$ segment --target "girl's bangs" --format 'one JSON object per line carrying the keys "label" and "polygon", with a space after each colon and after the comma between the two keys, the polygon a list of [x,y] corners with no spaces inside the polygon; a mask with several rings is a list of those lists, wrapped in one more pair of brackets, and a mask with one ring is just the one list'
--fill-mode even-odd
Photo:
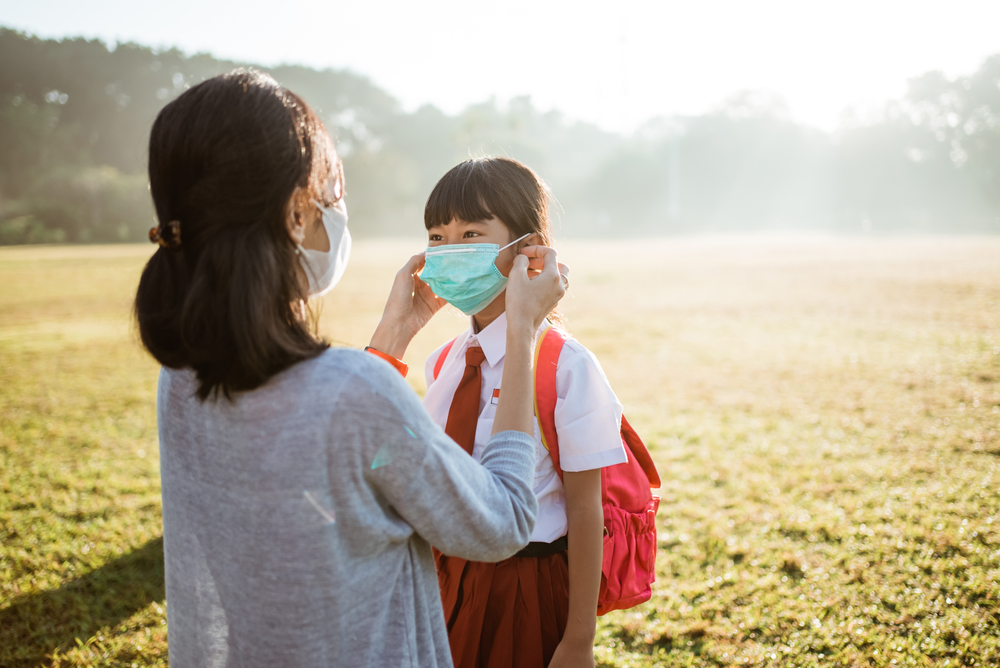
{"label": "girl's bangs", "polygon": [[498,213],[491,210],[489,203],[491,193],[487,185],[484,175],[477,173],[474,163],[463,163],[450,170],[437,184],[428,199],[425,209],[425,229],[446,225],[455,219],[471,222],[486,220]]}

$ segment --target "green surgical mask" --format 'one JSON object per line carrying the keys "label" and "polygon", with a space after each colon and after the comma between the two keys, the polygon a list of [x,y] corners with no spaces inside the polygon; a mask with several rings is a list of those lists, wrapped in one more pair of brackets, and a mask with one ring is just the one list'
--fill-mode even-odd
{"label": "green surgical mask", "polygon": [[434,293],[469,316],[476,314],[492,302],[505,288],[508,280],[495,265],[499,252],[528,237],[529,233],[501,248],[498,244],[483,243],[475,244],[459,244],[428,247],[425,253],[425,265],[420,278],[429,285]]}

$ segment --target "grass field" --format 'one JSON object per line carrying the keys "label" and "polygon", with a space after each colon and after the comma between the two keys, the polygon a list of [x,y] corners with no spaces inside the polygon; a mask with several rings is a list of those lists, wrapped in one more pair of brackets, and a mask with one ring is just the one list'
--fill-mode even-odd
{"label": "grass field", "polygon": [[[597,354],[636,428],[645,436],[664,477],[657,584],[649,604],[601,618],[596,653],[602,666],[1000,666],[1000,238],[854,239],[719,238],[567,244],[560,255],[572,268],[572,290],[563,305],[571,332]],[[155,404],[156,364],[140,350],[130,327],[129,302],[150,246],[0,248],[0,666],[141,666],[167,663]],[[347,277],[323,305],[321,330],[334,342],[362,347],[377,321],[393,272],[421,244],[358,241]],[[431,349],[466,326],[463,317],[453,311],[439,314],[408,352],[413,388],[423,390],[422,359]]]}

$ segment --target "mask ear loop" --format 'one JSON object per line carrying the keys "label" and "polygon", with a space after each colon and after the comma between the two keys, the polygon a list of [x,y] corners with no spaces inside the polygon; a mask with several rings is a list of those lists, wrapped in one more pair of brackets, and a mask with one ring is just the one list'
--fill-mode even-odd
{"label": "mask ear loop", "polygon": [[502,251],[506,249],[524,239],[532,235],[535,232],[530,232],[511,242],[505,246],[499,249],[498,252]]}

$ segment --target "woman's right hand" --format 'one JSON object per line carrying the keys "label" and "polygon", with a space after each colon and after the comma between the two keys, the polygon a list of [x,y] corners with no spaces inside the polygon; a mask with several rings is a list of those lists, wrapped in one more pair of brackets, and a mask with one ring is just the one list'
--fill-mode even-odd
{"label": "woman's right hand", "polygon": [[402,358],[409,343],[416,334],[446,302],[434,294],[428,285],[419,278],[419,271],[424,267],[424,254],[420,253],[411,257],[396,275],[379,324],[369,346],[398,359]]}
{"label": "woman's right hand", "polygon": [[558,264],[557,253],[553,248],[542,246],[529,246],[522,249],[520,254],[516,257],[508,278],[506,294],[506,310],[508,326],[524,326],[533,334],[541,325],[545,318],[564,296],[568,282],[568,267]]}

